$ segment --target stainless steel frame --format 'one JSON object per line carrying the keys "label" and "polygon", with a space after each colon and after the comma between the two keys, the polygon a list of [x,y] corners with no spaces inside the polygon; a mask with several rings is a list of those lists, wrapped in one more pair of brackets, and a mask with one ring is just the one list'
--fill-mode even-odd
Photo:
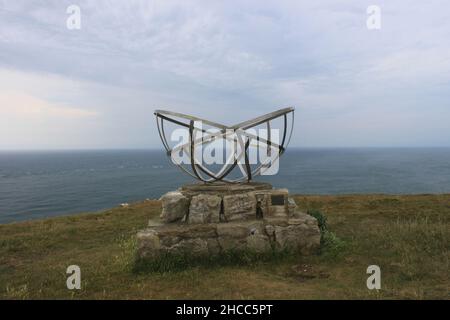
{"label": "stainless steel frame", "polygon": [[[294,108],[284,108],[232,126],[228,126],[197,117],[180,113],[162,110],[155,110],[157,126],[160,137],[168,156],[171,157],[172,152],[178,152],[182,150],[190,157],[191,172],[180,164],[175,164],[179,167],[186,173],[199,180],[205,182],[223,181],[231,183],[245,181],[251,181],[254,176],[261,174],[261,170],[268,167],[269,163],[260,163],[258,167],[252,171],[249,160],[248,151],[252,140],[263,143],[267,145],[267,156],[271,156],[272,148],[278,149],[278,152],[274,158],[268,161],[277,161],[280,156],[286,149],[291,139],[294,125]],[[240,152],[237,154],[233,154],[227,159],[225,164],[218,173],[214,173],[196,159],[195,154],[195,149],[198,145],[210,143],[219,137],[240,145]],[[164,121],[170,122],[177,125],[187,128],[189,131],[189,142],[171,149],[167,140],[164,125]],[[284,125],[281,145],[271,140],[270,127],[271,129],[270,121],[278,118],[282,116]],[[265,123],[268,130],[267,140],[245,131]],[[234,170],[236,166],[239,166],[243,176],[233,181],[225,178]],[[194,127],[197,120],[218,130],[218,132],[212,133],[200,128]],[[195,130],[201,131],[204,135],[200,139],[195,139]],[[287,136],[288,126],[288,114],[292,117],[289,133]],[[241,160],[244,156],[244,161],[245,167],[242,167]],[[234,133],[233,138],[229,137],[230,133]]]}

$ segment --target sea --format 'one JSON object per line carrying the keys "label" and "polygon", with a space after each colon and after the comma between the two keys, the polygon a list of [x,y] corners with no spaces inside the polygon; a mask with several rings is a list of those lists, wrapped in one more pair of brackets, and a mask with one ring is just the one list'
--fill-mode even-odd
{"label": "sea", "polygon": [[[89,151],[0,151],[0,224],[85,212],[93,212],[146,199],[156,199],[165,193],[194,180],[175,167],[161,150],[91,150]],[[450,193],[450,148],[297,148],[287,149],[280,161],[280,169],[277,175],[260,177],[256,180],[270,182],[275,187],[288,188],[291,194],[435,194]]]}

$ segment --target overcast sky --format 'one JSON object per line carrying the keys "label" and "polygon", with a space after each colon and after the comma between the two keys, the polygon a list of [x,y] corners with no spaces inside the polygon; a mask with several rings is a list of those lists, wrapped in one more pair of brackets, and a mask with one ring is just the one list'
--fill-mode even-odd
{"label": "overcast sky", "polygon": [[[224,123],[232,124],[287,106],[296,106],[296,127],[291,145],[308,147],[339,146],[450,146],[450,3],[446,1],[228,1],[121,1],[34,1],[0,0],[0,149],[141,148],[160,147],[152,110],[159,108],[197,115]],[[81,30],[68,30],[66,8],[73,3],[81,8]],[[374,4],[381,8],[381,30],[369,30],[366,25],[368,6]]]}

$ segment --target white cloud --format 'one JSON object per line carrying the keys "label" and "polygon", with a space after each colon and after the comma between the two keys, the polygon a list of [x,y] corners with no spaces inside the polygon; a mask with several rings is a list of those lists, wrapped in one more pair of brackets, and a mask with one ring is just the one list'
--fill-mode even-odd
{"label": "white cloud", "polygon": [[93,124],[102,116],[99,111],[91,108],[77,106],[69,98],[74,92],[81,93],[80,88],[83,84],[57,76],[27,73],[0,69],[0,149],[35,148],[61,148],[73,146],[80,144],[78,140],[87,138],[86,133],[93,129]]}
{"label": "white cloud", "polygon": [[[423,138],[423,131],[414,131],[418,119],[426,119],[433,124],[450,115],[449,105],[450,44],[447,40],[450,30],[445,1],[434,0],[415,4],[380,0],[383,27],[378,32],[366,29],[366,8],[370,3],[358,1],[284,1],[277,3],[250,1],[243,3],[206,1],[76,1],[81,8],[82,30],[70,31],[65,28],[66,7],[73,2],[54,0],[41,4],[24,1],[0,1],[0,67],[24,71],[0,77],[0,84],[3,91],[22,95],[2,98],[18,105],[26,99],[36,99],[31,104],[44,113],[63,118],[79,118],[79,130],[90,131],[92,139],[83,142],[84,135],[71,139],[78,144],[113,147],[157,145],[151,116],[154,107],[167,108],[232,123],[287,105],[299,107],[295,145],[372,144],[387,144],[409,145]],[[427,134],[427,144],[443,143],[442,134],[450,135],[450,128],[441,127],[439,133],[429,124],[425,124],[433,134]],[[308,141],[303,140],[305,129],[320,128],[321,133],[308,133]],[[378,133],[377,141],[373,139],[374,127]],[[76,136],[76,125],[70,135]],[[96,127],[89,119],[96,118]]]}
{"label": "white cloud", "polygon": [[0,109],[0,117],[4,121],[13,118],[19,118],[24,121],[34,119],[45,119],[64,120],[68,119],[71,120],[80,118],[96,116],[99,112],[84,110],[79,108],[69,107],[62,105],[53,104],[39,98],[18,92],[8,92],[0,89],[0,105],[2,106]]}

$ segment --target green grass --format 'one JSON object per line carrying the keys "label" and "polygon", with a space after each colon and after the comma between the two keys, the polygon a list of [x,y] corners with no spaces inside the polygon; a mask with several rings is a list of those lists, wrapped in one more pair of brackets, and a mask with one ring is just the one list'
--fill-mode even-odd
{"label": "green grass", "polygon": [[278,263],[282,261],[292,260],[298,258],[298,254],[284,250],[273,250],[269,252],[263,253],[248,251],[228,251],[219,255],[209,256],[198,256],[174,254],[164,254],[157,258],[141,260],[136,260],[132,269],[134,273],[147,273],[151,272],[166,273],[171,273],[183,271],[194,268],[206,268],[210,269],[214,268],[230,266],[234,267],[239,266],[245,267],[256,266],[269,263]]}
{"label": "green grass", "polygon": [[[387,196],[383,195],[354,195],[348,196],[297,196],[296,201],[301,209],[310,213],[320,211],[327,218],[322,240],[322,249],[319,255],[304,257],[289,255],[256,258],[252,256],[225,257],[194,263],[188,261],[164,260],[170,266],[152,265],[140,266],[135,264],[135,233],[144,228],[149,218],[160,214],[160,204],[157,200],[133,204],[127,208],[115,208],[104,212],[54,218],[45,220],[0,225],[0,299],[112,299],[303,299],[449,299],[449,239],[450,195]],[[81,267],[82,290],[71,291],[66,288],[66,267],[73,264]],[[382,289],[373,291],[366,289],[366,267],[373,264],[380,265]]]}

